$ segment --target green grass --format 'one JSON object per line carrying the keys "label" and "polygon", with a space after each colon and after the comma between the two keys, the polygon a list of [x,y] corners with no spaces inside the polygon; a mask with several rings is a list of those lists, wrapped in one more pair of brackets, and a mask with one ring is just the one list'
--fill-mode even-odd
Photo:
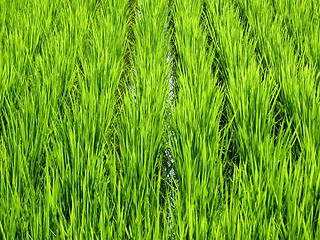
{"label": "green grass", "polygon": [[198,1],[184,0],[66,1],[0,1],[0,239],[273,239],[320,239],[320,173],[319,157],[320,153],[319,36],[319,0],[270,0],[262,2],[257,0],[204,0]]}

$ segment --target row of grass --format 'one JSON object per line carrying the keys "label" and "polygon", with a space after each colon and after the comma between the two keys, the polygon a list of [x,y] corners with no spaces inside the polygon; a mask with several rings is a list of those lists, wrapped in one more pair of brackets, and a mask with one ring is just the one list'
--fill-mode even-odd
{"label": "row of grass", "polygon": [[[249,31],[253,39],[259,39],[257,46],[258,58],[264,62],[264,70],[267,76],[272,76],[279,89],[278,108],[278,119],[285,123],[290,131],[294,139],[293,145],[291,149],[292,155],[292,159],[287,166],[287,179],[285,179],[286,189],[282,205],[283,226],[289,226],[289,229],[284,228],[283,235],[292,238],[312,238],[319,234],[318,225],[318,213],[319,205],[317,200],[319,191],[318,185],[319,179],[312,174],[318,171],[317,157],[319,152],[317,132],[318,120],[319,117],[317,107],[319,100],[316,83],[319,70],[315,64],[310,64],[303,54],[299,55],[295,50],[294,46],[294,42],[287,30],[283,28],[285,21],[285,16],[282,12],[276,11],[269,14],[274,17],[269,19],[265,13],[269,11],[271,5],[267,2],[261,12],[257,10],[257,6],[261,6],[259,2],[252,1],[242,5],[246,14],[247,21]],[[296,182],[300,180],[300,185]]]}
{"label": "row of grass", "polygon": [[320,195],[319,158],[320,138],[317,132],[320,127],[319,94],[319,19],[317,0],[282,1],[234,0],[149,0],[71,1],[28,0],[26,1],[0,1],[0,239],[320,239]]}
{"label": "row of grass", "polygon": [[170,211],[173,226],[174,237],[178,239],[205,239],[215,232],[215,222],[219,216],[219,208],[223,199],[221,191],[223,191],[222,168],[220,145],[222,134],[219,128],[223,98],[224,94],[221,88],[217,86],[217,76],[211,72],[211,64],[213,60],[213,51],[211,47],[207,51],[207,42],[203,24],[199,24],[203,9],[202,2],[184,1],[177,1],[174,5],[175,27],[174,35],[177,60],[175,86],[178,90],[176,104],[172,111],[171,126],[172,130],[171,137],[171,146],[176,172],[176,180],[177,186],[175,190],[174,207]]}

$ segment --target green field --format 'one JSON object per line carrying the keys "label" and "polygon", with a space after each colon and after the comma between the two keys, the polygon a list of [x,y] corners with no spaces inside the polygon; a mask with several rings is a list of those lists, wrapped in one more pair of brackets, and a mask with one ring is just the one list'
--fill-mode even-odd
{"label": "green field", "polygon": [[320,0],[66,0],[0,0],[0,240],[51,239],[177,239],[182,240],[201,239],[263,239],[320,239]]}

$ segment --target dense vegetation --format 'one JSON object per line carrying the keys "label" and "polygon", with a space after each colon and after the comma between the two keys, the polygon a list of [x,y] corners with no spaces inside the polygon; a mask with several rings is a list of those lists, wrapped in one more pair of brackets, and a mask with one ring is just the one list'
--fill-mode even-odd
{"label": "dense vegetation", "polygon": [[0,239],[273,239],[320,239],[320,99],[319,92],[320,70],[320,0],[314,0],[107,0],[54,0],[0,1]]}

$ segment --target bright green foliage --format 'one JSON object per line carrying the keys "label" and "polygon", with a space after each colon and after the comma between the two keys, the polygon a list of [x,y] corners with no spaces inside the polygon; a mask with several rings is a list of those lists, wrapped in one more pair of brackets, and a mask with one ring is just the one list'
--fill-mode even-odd
{"label": "bright green foliage", "polygon": [[16,0],[0,2],[0,239],[273,239],[320,239],[320,97],[319,92],[320,70],[320,14],[318,0],[198,0],[113,0],[107,1],[95,0],[83,1]]}
{"label": "bright green foliage", "polygon": [[199,24],[203,9],[202,3],[192,3],[192,1],[176,1],[174,5],[175,25],[175,41],[178,57],[177,70],[177,85],[178,91],[177,101],[172,111],[171,126],[173,132],[171,136],[171,146],[177,180],[176,197],[174,201],[175,207],[170,210],[172,221],[174,236],[179,239],[204,239],[212,233],[219,215],[219,209],[223,199],[222,194],[223,190],[222,163],[219,144],[222,140],[222,134],[219,127],[223,97],[223,90],[217,86],[217,77],[210,68],[213,61],[213,48],[206,49],[207,45],[205,32],[203,30],[203,25]]}

